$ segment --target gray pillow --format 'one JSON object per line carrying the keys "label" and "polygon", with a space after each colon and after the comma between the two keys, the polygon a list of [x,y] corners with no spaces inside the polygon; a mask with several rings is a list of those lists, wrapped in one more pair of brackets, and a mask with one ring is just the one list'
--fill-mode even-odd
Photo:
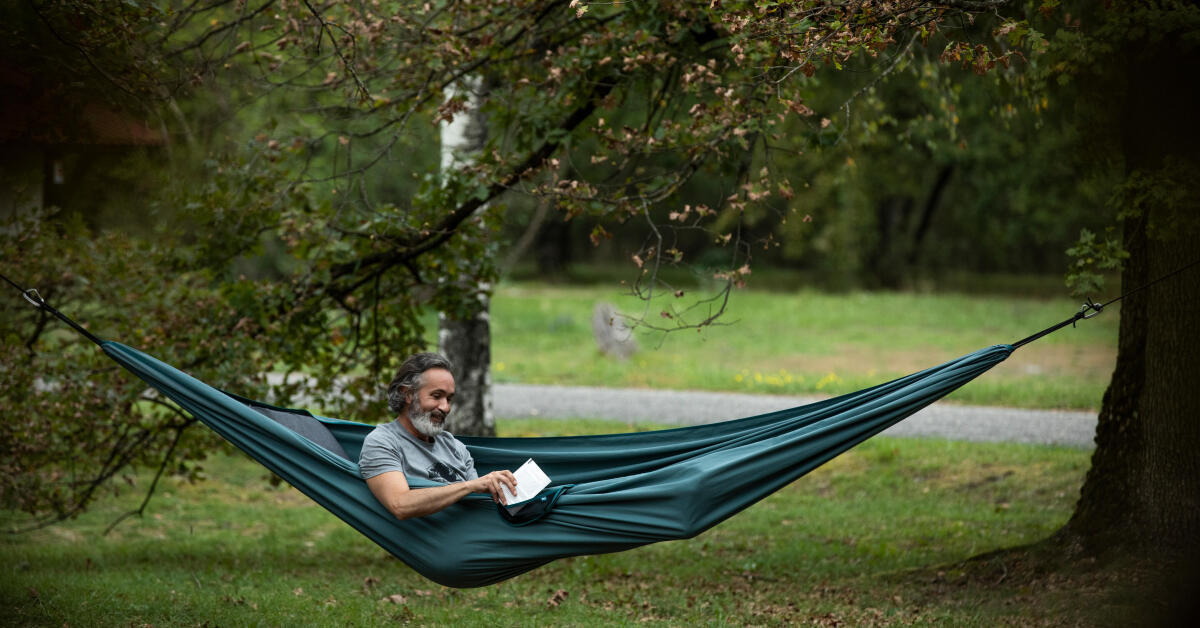
{"label": "gray pillow", "polygon": [[269,407],[254,405],[249,405],[252,409],[270,418],[315,443],[348,460],[350,458],[326,426],[313,417]]}

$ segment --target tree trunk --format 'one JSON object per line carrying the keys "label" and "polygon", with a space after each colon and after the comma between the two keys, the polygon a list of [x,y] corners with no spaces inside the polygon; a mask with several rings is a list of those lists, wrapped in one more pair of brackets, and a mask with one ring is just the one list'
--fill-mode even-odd
{"label": "tree trunk", "polygon": [[[447,420],[448,429],[457,435],[495,436],[490,374],[490,323],[488,286],[481,284],[477,298],[477,307],[464,317],[456,318],[442,312],[438,318],[439,330],[438,334],[439,350],[453,362],[456,368],[456,393],[453,410]],[[442,128],[442,168],[444,172],[464,162],[469,163],[486,142],[486,120],[479,107],[484,81],[464,79],[460,88],[470,90],[469,111]]]}
{"label": "tree trunk", "polygon": [[873,285],[887,289],[901,289],[912,280],[911,275],[921,254],[921,248],[954,169],[954,164],[947,164],[940,167],[925,202],[918,211],[913,197],[906,195],[887,196],[876,204],[876,223],[878,240],[867,261],[867,265]]}
{"label": "tree trunk", "polygon": [[[1195,553],[1200,543],[1200,340],[1200,267],[1194,267],[1125,298],[1121,303],[1118,357],[1112,380],[1103,399],[1096,436],[1096,449],[1074,513],[1064,532],[1086,552],[1096,554],[1118,546],[1159,557],[1180,557],[1180,552]],[[1129,191],[1121,209],[1139,211],[1125,221],[1124,243],[1130,255],[1121,278],[1125,294],[1200,259],[1200,222],[1194,171],[1200,161],[1200,126],[1194,113],[1200,109],[1200,89],[1192,79],[1200,69],[1200,57],[1195,50],[1178,49],[1168,42],[1151,49],[1134,51],[1125,72],[1125,103],[1118,121]],[[1151,176],[1149,184],[1133,187],[1139,177]]]}
{"label": "tree trunk", "polygon": [[[1194,551],[1200,532],[1200,397],[1195,389],[1200,377],[1200,313],[1196,278],[1198,267],[1128,297],[1122,301],[1118,358],[1112,380],[1103,400],[1096,436],[1096,449],[1077,506],[1066,530],[1091,554],[1118,546],[1169,553],[1182,549]],[[1178,237],[1166,242],[1148,240],[1145,216],[1126,224],[1126,245],[1131,255],[1121,281],[1127,291],[1196,260],[1195,238]]]}
{"label": "tree trunk", "polygon": [[481,307],[474,317],[464,320],[455,320],[443,313],[439,314],[439,350],[453,362],[456,368],[456,394],[453,405],[453,410],[448,419],[448,428],[452,433],[464,435],[495,436],[495,423],[492,405],[490,370],[490,328],[489,299],[482,293],[480,297]]}
{"label": "tree trunk", "polygon": [[904,249],[906,243],[904,238],[915,200],[911,196],[901,195],[883,197],[876,205],[877,242],[868,260],[869,273],[874,285],[887,289],[899,289],[904,285],[906,270],[902,263],[906,256]]}
{"label": "tree trunk", "polygon": [[911,238],[911,244],[906,262],[908,267],[915,267],[920,258],[923,244],[932,223],[933,216],[940,205],[941,199],[955,170],[955,165],[951,163],[943,165],[940,169],[933,187],[930,192],[923,207],[916,226]]}
{"label": "tree trunk", "polygon": [[556,278],[564,275],[571,260],[571,246],[570,233],[571,225],[562,217],[556,215],[543,224],[535,240],[535,252],[537,269],[540,276],[544,278]]}

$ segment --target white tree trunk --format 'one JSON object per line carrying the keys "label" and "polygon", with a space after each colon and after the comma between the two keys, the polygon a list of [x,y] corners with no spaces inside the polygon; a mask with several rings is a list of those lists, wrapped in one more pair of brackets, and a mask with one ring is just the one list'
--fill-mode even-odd
{"label": "white tree trunk", "polygon": [[[490,335],[488,285],[481,285],[478,295],[478,306],[472,315],[461,321],[439,312],[438,323],[439,327],[438,336],[439,350],[456,365],[456,397],[453,411],[448,419],[448,429],[457,434],[490,436],[495,434],[490,373]],[[463,79],[457,89],[467,91],[469,109],[441,127],[441,171],[445,173],[471,163],[486,141],[486,122],[479,109],[483,82],[476,78]]]}

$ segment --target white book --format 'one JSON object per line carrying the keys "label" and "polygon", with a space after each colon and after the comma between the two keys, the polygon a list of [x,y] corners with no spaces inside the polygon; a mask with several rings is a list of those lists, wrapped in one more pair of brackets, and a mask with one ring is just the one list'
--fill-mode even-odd
{"label": "white book", "polygon": [[529,459],[513,473],[517,483],[515,494],[509,491],[507,486],[502,485],[502,490],[506,501],[506,505],[510,507],[515,504],[527,501],[535,497],[550,484],[550,479],[533,460]]}

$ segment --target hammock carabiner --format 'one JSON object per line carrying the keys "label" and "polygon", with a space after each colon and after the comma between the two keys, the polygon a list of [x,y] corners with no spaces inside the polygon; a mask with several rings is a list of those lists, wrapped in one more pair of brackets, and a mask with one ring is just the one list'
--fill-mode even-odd
{"label": "hammock carabiner", "polygon": [[[1098,304],[1094,302],[1088,296],[1086,303],[1082,305],[1075,319],[1075,320],[1084,319],[1084,320],[1092,318],[1098,315],[1102,312],[1104,305]],[[1091,313],[1087,312],[1091,309]]]}
{"label": "hammock carabiner", "polygon": [[1086,303],[1082,305],[1079,311],[1075,315],[1070,318],[1010,345],[1014,350],[1022,346],[1069,325],[1075,327],[1078,320],[1091,318],[1096,316],[1101,313],[1105,305],[1097,304],[1088,297]]}
{"label": "hammock carabiner", "polygon": [[104,341],[99,338],[85,329],[73,320],[60,312],[45,301],[36,288],[25,289],[4,275],[0,274],[0,279],[2,279],[21,292],[23,298],[37,309],[55,316],[74,329],[82,335],[93,342],[98,345],[102,345]]}
{"label": "hammock carabiner", "polygon": [[30,288],[22,292],[22,296],[31,304],[38,309],[44,309],[45,305],[45,302],[38,292],[36,288]]}

